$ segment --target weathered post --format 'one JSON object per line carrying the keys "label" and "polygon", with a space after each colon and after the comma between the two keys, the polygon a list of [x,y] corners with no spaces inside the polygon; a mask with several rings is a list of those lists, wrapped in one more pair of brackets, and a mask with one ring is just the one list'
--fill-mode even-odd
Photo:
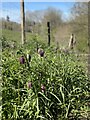
{"label": "weathered post", "polygon": [[76,44],[76,42],[74,34],[72,34],[70,38],[69,45],[69,49],[73,49],[75,44]]}
{"label": "weathered post", "polygon": [[22,0],[20,1],[21,5],[21,33],[22,41],[22,45],[25,44],[26,40],[25,33],[25,19],[24,6],[24,0]]}
{"label": "weathered post", "polygon": [[48,32],[48,46],[50,46],[50,22],[47,22]]}
{"label": "weathered post", "polygon": [[88,73],[90,78],[90,0],[88,3],[88,45],[89,49],[88,56]]}

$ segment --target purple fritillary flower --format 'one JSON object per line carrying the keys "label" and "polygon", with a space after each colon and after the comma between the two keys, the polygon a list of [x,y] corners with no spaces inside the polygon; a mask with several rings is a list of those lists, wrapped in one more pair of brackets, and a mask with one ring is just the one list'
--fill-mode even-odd
{"label": "purple fritillary flower", "polygon": [[20,64],[24,64],[25,63],[25,59],[24,56],[21,56],[20,59]]}
{"label": "purple fritillary flower", "polygon": [[41,85],[41,91],[44,92],[45,92],[45,88],[46,89],[44,85]]}
{"label": "purple fritillary flower", "polygon": [[43,49],[38,48],[40,49],[38,49],[38,54],[42,57],[44,57],[44,53]]}
{"label": "purple fritillary flower", "polygon": [[28,82],[27,86],[29,90],[32,86],[32,83],[30,82]]}

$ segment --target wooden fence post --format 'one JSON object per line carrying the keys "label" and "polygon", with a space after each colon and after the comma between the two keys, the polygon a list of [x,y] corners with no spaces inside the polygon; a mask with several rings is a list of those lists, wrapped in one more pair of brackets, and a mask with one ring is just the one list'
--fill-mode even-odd
{"label": "wooden fence post", "polygon": [[90,78],[90,0],[88,3],[88,45],[89,49],[88,56],[88,73]]}
{"label": "wooden fence post", "polygon": [[51,41],[50,36],[50,22],[47,22],[48,32],[48,46],[50,46],[50,39]]}
{"label": "wooden fence post", "polygon": [[22,45],[25,44],[26,40],[25,33],[25,19],[24,6],[24,0],[22,0],[20,1],[21,5],[21,33],[22,41]]}

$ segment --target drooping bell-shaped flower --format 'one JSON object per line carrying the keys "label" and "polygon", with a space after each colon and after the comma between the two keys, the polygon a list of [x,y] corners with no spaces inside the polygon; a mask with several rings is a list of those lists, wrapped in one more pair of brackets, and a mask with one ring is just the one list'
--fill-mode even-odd
{"label": "drooping bell-shaped flower", "polygon": [[32,86],[32,82],[28,82],[27,86],[29,90]]}
{"label": "drooping bell-shaped flower", "polygon": [[20,59],[20,64],[24,64],[25,63],[25,59],[24,56],[21,56]]}
{"label": "drooping bell-shaped flower", "polygon": [[44,50],[40,48],[38,50],[38,54],[42,57],[44,57]]}
{"label": "drooping bell-shaped flower", "polygon": [[45,92],[45,88],[46,89],[44,85],[42,83],[41,87],[41,91],[44,92]]}

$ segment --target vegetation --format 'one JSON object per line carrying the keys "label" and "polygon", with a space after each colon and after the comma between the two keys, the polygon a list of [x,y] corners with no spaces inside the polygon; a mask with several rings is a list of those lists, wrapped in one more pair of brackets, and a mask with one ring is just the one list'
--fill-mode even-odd
{"label": "vegetation", "polygon": [[[44,50],[44,56],[40,56],[37,52],[37,50],[35,42],[37,43],[37,39],[31,40],[31,43],[27,43],[25,46],[17,48],[17,49],[8,48],[7,45],[7,39],[3,38],[2,43],[4,41],[3,45],[2,60],[2,73],[3,77],[2,86],[2,120],[10,120],[8,119],[21,120],[27,119],[36,120],[55,120],[76,119],[89,119],[90,115],[89,101],[90,97],[89,93],[90,89],[89,83],[89,79],[86,72],[82,66],[80,61],[77,61],[77,57],[75,55],[62,52],[58,51],[56,52],[52,46],[48,48],[44,44],[40,42],[40,44],[38,41],[39,48],[41,44],[41,46]],[[27,53],[31,55],[31,59],[29,62],[27,58]]]}
{"label": "vegetation", "polygon": [[[28,11],[26,13],[26,42],[22,47],[21,42],[20,24],[15,23],[10,21],[9,15],[7,16],[7,20],[3,21],[2,37],[0,39],[2,42],[2,64],[0,67],[2,70],[2,76],[0,84],[1,84],[0,89],[2,92],[2,98],[0,96],[0,100],[2,99],[2,103],[0,103],[0,116],[2,120],[90,120],[90,79],[88,74],[87,63],[87,58],[84,56],[79,56],[79,54],[73,54],[76,52],[87,53],[88,51],[87,44],[86,39],[87,41],[87,10],[86,12],[87,4],[81,3],[76,3],[73,7],[72,18],[68,21],[62,21],[62,12],[57,10],[53,8],[48,8],[42,18],[42,13],[39,11],[32,12]],[[72,50],[68,50],[68,41],[72,31],[75,34],[77,43],[75,48]],[[51,44],[48,48],[47,35],[47,22],[50,21],[51,29]],[[31,22],[29,16],[32,16]],[[11,26],[15,26],[14,28]]]}
{"label": "vegetation", "polygon": [[[69,18],[69,20],[62,18],[63,12],[59,10],[52,7],[47,8],[46,10],[38,11],[26,11],[25,17],[26,19],[25,24],[26,28],[25,26],[26,33],[27,32],[40,35],[42,38],[42,40],[46,40],[47,38],[47,24],[48,20],[50,22],[51,30],[51,39],[56,45],[58,42],[59,47],[63,48],[62,47],[62,46],[66,48],[68,47],[69,40],[72,33],[75,34],[76,40],[76,48],[77,52],[84,53],[88,53],[88,8],[88,3],[83,2],[81,3],[76,2],[73,6],[71,10],[71,18]],[[8,15],[7,17],[9,17],[9,21],[8,22],[8,18],[5,19],[7,20],[2,19],[2,28],[6,30],[7,29],[11,30],[15,32],[20,31],[20,25],[21,24],[10,21],[10,17]],[[4,33],[6,31],[3,31],[3,35]],[[17,34],[18,36],[18,33]],[[17,42],[17,39],[16,40]]]}
{"label": "vegetation", "polygon": [[[85,3],[81,2],[83,3],[77,3],[73,6],[72,11],[72,27],[73,25],[72,29],[73,33],[77,34],[76,35],[77,43],[78,41],[77,48],[78,50],[84,52],[88,52],[88,3],[87,2]],[[84,43],[84,47],[83,45]]]}

